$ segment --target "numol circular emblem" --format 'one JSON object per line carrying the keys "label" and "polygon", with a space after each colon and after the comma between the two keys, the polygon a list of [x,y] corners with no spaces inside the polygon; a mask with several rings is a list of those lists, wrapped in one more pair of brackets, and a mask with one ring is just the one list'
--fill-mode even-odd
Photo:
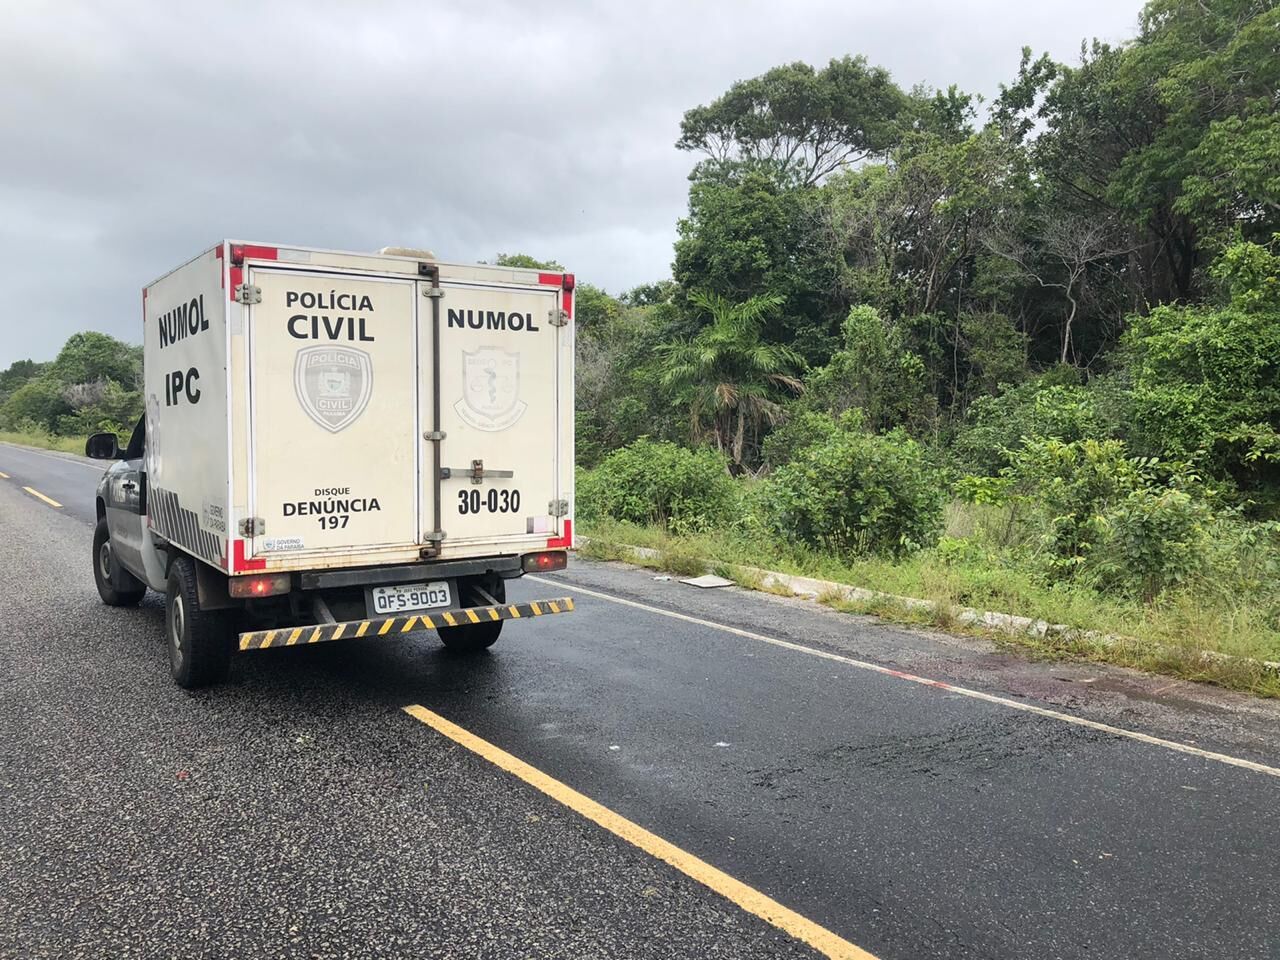
{"label": "numol circular emblem", "polygon": [[369,401],[373,382],[371,357],[363,351],[349,347],[317,345],[298,350],[295,361],[295,392],[303,409],[313,421],[332,433],[342,431],[360,417]]}
{"label": "numol circular emblem", "polygon": [[518,421],[527,408],[527,404],[519,399],[520,372],[519,367],[520,355],[491,347],[483,347],[474,351],[463,351],[463,397],[453,407],[464,421],[477,429],[494,432],[504,430]]}

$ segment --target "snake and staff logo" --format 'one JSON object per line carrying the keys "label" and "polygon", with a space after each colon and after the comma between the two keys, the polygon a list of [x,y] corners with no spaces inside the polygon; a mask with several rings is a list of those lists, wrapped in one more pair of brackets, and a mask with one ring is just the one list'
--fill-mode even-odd
{"label": "snake and staff logo", "polygon": [[453,408],[464,421],[477,429],[487,431],[501,431],[516,423],[527,409],[527,404],[519,400],[519,354],[511,353],[492,347],[484,347],[474,351],[463,351],[463,396]]}
{"label": "snake and staff logo", "polygon": [[367,353],[358,349],[325,345],[318,345],[298,350],[295,362],[295,392],[304,411],[319,425],[334,434],[351,425],[364,412],[371,395],[373,382],[371,358]]}

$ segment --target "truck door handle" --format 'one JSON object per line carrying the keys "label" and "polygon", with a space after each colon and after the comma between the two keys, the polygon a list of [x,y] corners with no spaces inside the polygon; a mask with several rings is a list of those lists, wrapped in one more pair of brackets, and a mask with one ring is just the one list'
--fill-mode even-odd
{"label": "truck door handle", "polygon": [[137,484],[132,481],[123,481],[120,487],[124,490],[131,491],[137,488]]}
{"label": "truck door handle", "polygon": [[481,484],[485,478],[513,478],[514,472],[510,470],[485,469],[483,460],[473,460],[470,468],[456,468],[442,467],[440,471],[440,479],[451,479],[455,477],[469,477],[472,483]]}

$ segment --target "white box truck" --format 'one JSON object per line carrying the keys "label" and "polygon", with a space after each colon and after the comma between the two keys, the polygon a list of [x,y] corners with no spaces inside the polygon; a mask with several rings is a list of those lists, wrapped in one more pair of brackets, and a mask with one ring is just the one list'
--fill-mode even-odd
{"label": "white box truck", "polygon": [[112,433],[88,438],[87,454],[114,461],[99,484],[93,553],[95,580],[106,604],[136,604],[147,588],[165,592],[171,669],[179,685],[199,686],[225,678],[233,651],[381,636],[434,628],[449,648],[472,653],[493,644],[506,620],[572,610],[571,598],[508,605],[503,582],[526,572],[562,569],[573,543],[574,385],[573,276],[564,272],[438,263],[427,251],[340,252],[225,240],[143,289],[145,413],[124,451]]}

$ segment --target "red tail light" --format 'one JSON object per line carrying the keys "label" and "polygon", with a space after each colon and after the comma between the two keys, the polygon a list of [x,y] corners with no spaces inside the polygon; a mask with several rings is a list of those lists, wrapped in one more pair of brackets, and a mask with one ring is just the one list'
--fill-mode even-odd
{"label": "red tail light", "polygon": [[234,598],[255,598],[272,596],[288,593],[291,587],[291,579],[289,574],[273,574],[230,578],[229,587],[229,595]]}
{"label": "red tail light", "polygon": [[527,554],[522,557],[522,566],[525,572],[548,572],[565,569],[567,565],[567,552],[556,550]]}

